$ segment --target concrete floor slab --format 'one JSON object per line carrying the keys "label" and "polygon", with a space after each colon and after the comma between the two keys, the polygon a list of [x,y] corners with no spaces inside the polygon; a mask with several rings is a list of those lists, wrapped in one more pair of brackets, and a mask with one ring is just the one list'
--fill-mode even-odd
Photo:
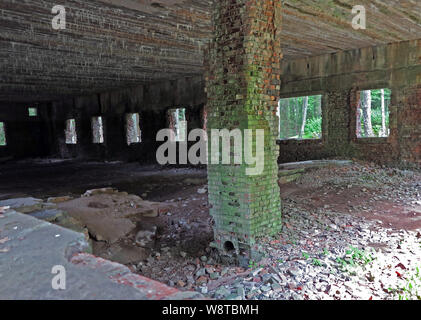
{"label": "concrete floor slab", "polygon": [[[0,299],[56,300],[105,299],[133,300],[138,299],[182,299],[201,298],[197,293],[182,293],[175,289],[160,283],[133,273],[123,265],[96,257],[85,252],[89,247],[84,235],[14,211],[7,211],[0,220]],[[52,268],[58,265],[64,267],[66,272],[66,290],[55,290],[52,286],[52,280],[57,275],[52,273]]]}

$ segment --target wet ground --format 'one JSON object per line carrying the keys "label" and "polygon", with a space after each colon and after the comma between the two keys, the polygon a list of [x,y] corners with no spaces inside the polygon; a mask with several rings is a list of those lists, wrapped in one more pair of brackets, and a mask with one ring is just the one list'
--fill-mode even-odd
{"label": "wet ground", "polygon": [[0,200],[30,195],[31,196],[45,199],[49,197],[68,195],[73,196],[79,196],[89,189],[112,187],[137,195],[148,193],[148,199],[155,201],[165,200],[188,188],[189,179],[184,183],[182,182],[189,178],[193,178],[189,183],[202,184],[206,183],[206,170],[202,169],[181,168],[177,169],[171,168],[164,168],[157,166],[141,166],[137,163],[108,162],[88,162],[68,161],[56,159],[41,159],[39,160],[29,160],[0,164]]}
{"label": "wet ground", "polygon": [[[262,240],[262,251],[266,252],[266,257],[260,262],[251,261],[248,268],[224,265],[218,262],[209,247],[212,237],[212,220],[209,214],[206,189],[206,171],[197,169],[163,169],[156,167],[142,167],[137,164],[59,162],[26,163],[3,165],[0,170],[0,199],[22,196],[46,197],[70,195],[78,197],[88,189],[103,187],[113,187],[148,200],[171,204],[172,208],[158,217],[149,219],[148,223],[157,227],[152,248],[140,261],[128,263],[128,267],[133,271],[183,290],[196,290],[210,297],[229,299],[416,299],[421,293],[421,172],[381,167],[368,163],[357,163],[346,166],[311,169],[294,182],[281,185],[281,197],[283,201],[283,231],[276,237]],[[104,254],[110,248],[106,243],[96,242],[98,254]],[[123,241],[134,242],[136,236],[134,232]]]}

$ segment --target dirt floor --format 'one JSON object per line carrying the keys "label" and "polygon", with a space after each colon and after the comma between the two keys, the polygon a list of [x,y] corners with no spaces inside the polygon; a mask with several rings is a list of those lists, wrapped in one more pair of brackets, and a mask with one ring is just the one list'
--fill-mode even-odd
{"label": "dirt floor", "polygon": [[[213,238],[212,219],[209,215],[206,185],[206,170],[182,168],[176,169],[164,169],[156,167],[142,167],[137,164],[112,163],[44,162],[26,162],[3,165],[0,172],[0,199],[30,196],[46,199],[55,196],[70,196],[76,199],[56,205],[61,210],[72,212],[71,208],[85,208],[89,214],[105,212],[129,221],[121,226],[125,237],[101,237],[102,230],[95,230],[84,220],[80,226],[93,241],[94,254],[127,264],[133,271],[183,290],[196,290],[212,298],[237,299],[416,299],[421,297],[421,172],[382,167],[362,162],[344,166],[332,166],[306,170],[296,181],[280,185],[283,204],[283,229],[279,236],[261,241],[262,251],[266,253],[262,262],[250,261],[248,268],[221,264],[209,246]],[[134,218],[131,210],[140,210],[143,200],[159,202],[160,209],[150,215],[141,213]],[[87,189],[114,187],[118,192],[81,198]],[[71,217],[78,219],[77,213]]]}
{"label": "dirt floor", "polygon": [[182,168],[165,168],[158,166],[141,166],[137,163],[108,162],[83,162],[55,159],[40,159],[38,160],[25,160],[0,164],[0,200],[26,196],[31,196],[45,199],[52,197],[67,195],[78,197],[89,189],[111,187],[137,195],[147,194],[146,199],[153,201],[160,201],[174,198],[179,192],[183,193],[191,184],[205,184],[207,180],[206,170],[202,169]]}

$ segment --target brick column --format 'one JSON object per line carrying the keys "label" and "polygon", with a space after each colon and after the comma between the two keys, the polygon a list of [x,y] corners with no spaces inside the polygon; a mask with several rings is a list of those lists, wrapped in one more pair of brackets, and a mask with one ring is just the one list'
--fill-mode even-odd
{"label": "brick column", "polygon": [[[278,95],[280,88],[280,61],[282,57],[279,39],[281,20],[281,2],[265,0],[220,0],[215,2],[213,17],[214,29],[214,37],[210,45],[207,66],[207,86],[208,103],[207,107],[208,119],[207,127],[210,141],[211,129],[240,129],[244,135],[244,129],[263,129],[265,133],[264,144],[264,169],[261,175],[247,175],[245,161],[240,165],[212,164],[209,157],[208,171],[210,212],[215,221],[214,230],[215,241],[213,245],[223,253],[236,253],[243,262],[258,258],[256,241],[259,237],[277,234],[281,229],[281,203],[278,182],[278,164],[279,146],[275,143],[278,136],[278,123],[276,115]],[[254,144],[256,134],[254,130]]]}

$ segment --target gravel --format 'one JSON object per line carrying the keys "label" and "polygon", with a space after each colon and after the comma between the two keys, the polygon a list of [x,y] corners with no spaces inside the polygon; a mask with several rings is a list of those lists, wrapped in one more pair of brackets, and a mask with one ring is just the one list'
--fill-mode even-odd
{"label": "gravel", "polygon": [[[406,230],[388,226],[380,219],[369,219],[362,215],[360,211],[376,212],[377,203],[385,200],[392,201],[397,206],[402,205],[414,207],[415,213],[419,212],[420,184],[415,182],[420,178],[419,173],[378,167],[370,164],[356,164],[346,169],[338,169],[324,168],[305,174],[298,183],[311,185],[325,191],[318,193],[327,196],[334,190],[336,197],[330,199],[333,203],[311,208],[309,198],[292,196],[283,198],[283,219],[284,225],[282,233],[278,237],[262,239],[261,242],[265,257],[261,262],[253,262],[257,265],[247,276],[238,276],[240,285],[235,293],[233,284],[209,291],[207,295],[213,298],[223,298],[230,299],[236,295],[243,299],[332,300],[421,299],[421,267],[421,236],[418,230]],[[342,191],[348,193],[357,189],[369,199],[364,200],[349,194],[354,200],[347,206],[347,210],[340,210],[334,201]],[[233,266],[227,274],[232,276],[236,270]]]}

